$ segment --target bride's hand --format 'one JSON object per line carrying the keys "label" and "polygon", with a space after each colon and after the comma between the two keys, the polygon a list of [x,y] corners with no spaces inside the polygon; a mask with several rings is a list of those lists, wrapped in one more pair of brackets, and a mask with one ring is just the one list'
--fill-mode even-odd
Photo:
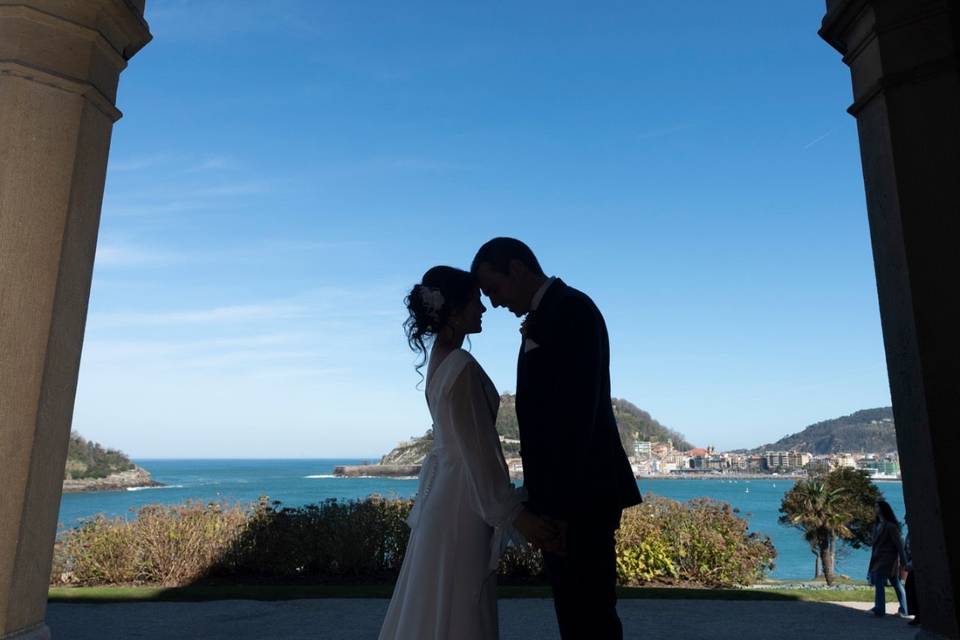
{"label": "bride's hand", "polygon": [[563,526],[557,521],[549,521],[534,514],[525,507],[513,522],[514,526],[528,541],[541,550],[561,555],[566,554]]}

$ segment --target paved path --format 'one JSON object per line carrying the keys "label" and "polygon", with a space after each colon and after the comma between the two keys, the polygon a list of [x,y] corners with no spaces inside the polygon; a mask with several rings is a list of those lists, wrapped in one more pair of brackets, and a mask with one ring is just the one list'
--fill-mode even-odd
{"label": "paved path", "polygon": [[[47,618],[54,640],[85,640],[119,638],[125,640],[182,640],[192,638],[235,640],[258,639],[375,639],[387,606],[387,599],[320,599],[269,602],[234,600],[197,603],[50,604]],[[842,638],[846,640],[906,640],[914,637],[915,629],[893,615],[879,620],[863,613],[870,605],[862,602],[844,605],[805,602],[660,600],[622,600],[618,606],[627,637],[648,640],[718,637],[752,640],[818,638]],[[559,639],[550,599],[509,599],[500,601],[501,640]]]}

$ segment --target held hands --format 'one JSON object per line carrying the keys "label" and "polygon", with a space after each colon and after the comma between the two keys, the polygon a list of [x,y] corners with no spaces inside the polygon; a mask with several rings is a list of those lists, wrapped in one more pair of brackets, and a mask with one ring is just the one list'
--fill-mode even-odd
{"label": "held hands", "polygon": [[531,512],[525,507],[516,518],[513,525],[528,541],[541,550],[559,555],[566,555],[566,537],[567,523],[556,519],[541,517]]}

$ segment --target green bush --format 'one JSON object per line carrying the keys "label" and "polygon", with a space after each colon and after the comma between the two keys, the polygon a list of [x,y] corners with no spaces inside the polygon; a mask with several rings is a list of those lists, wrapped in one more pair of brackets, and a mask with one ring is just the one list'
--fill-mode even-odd
{"label": "green bush", "polygon": [[[409,534],[405,521],[413,502],[372,497],[363,501],[329,501],[291,509],[263,498],[249,508],[212,504],[189,503],[175,506],[150,505],[140,509],[133,520],[97,518],[62,533],[56,543],[51,583],[84,585],[131,584],[183,585],[211,579],[232,581],[290,580],[320,582],[334,580],[392,581],[399,574]],[[717,586],[746,585],[761,579],[777,554],[768,538],[747,533],[747,525],[727,504],[701,498],[686,504],[651,496],[641,505],[625,511],[616,538],[618,580],[622,585],[681,582]],[[530,547],[509,547],[500,560],[499,574],[505,582],[543,580],[542,554]]]}
{"label": "green bush", "polygon": [[[747,522],[739,516],[729,504],[706,498],[700,498],[684,503],[649,495],[644,503],[625,512],[618,538],[618,552],[634,545],[629,542],[645,540],[651,543],[648,565],[664,564],[657,556],[664,554],[668,556],[672,572],[664,568],[657,577],[664,580],[674,579],[710,586],[730,586],[751,584],[763,578],[767,570],[772,568],[777,554],[768,536],[747,532]],[[634,584],[638,582],[623,576],[623,584]],[[634,528],[639,529],[638,535],[631,533]]]}
{"label": "green bush", "polygon": [[[672,584],[687,583],[719,587],[745,586],[762,580],[777,554],[769,537],[748,532],[746,522],[726,503],[704,498],[682,503],[649,494],[642,504],[624,511],[616,537],[618,583],[625,586],[636,586],[652,582]],[[528,548],[509,548],[501,560],[499,574],[507,580],[541,576],[543,563],[538,551]]]}

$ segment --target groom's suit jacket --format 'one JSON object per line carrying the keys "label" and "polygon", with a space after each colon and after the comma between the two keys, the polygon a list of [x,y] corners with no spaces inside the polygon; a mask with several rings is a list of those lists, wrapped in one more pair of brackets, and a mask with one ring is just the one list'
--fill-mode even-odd
{"label": "groom's suit jacket", "polygon": [[528,316],[519,356],[516,406],[519,428],[525,485],[530,507],[542,515],[563,519],[611,517],[618,523],[621,509],[641,502],[641,496],[620,439],[611,403],[608,336],[604,320],[599,310],[588,296],[557,279],[547,289],[537,309]]}

